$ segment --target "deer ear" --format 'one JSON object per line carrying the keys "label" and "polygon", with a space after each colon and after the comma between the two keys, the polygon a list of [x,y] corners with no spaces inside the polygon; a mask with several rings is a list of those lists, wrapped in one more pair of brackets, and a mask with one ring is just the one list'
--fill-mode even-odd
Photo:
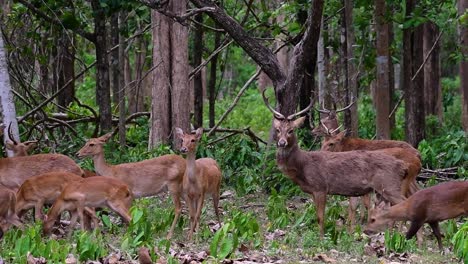
{"label": "deer ear", "polygon": [[181,128],[177,127],[175,127],[175,132],[178,138],[182,138],[184,134],[183,130]]}
{"label": "deer ear", "polygon": [[306,117],[304,116],[302,117],[301,117],[293,121],[293,124],[294,128],[298,128],[298,127],[302,126],[302,125],[304,122]]}
{"label": "deer ear", "polygon": [[203,133],[203,127],[199,127],[196,131],[195,136],[196,134],[197,139],[200,139]]}
{"label": "deer ear", "polygon": [[345,130],[342,131],[336,135],[336,138],[341,141],[345,136],[347,131]]}
{"label": "deer ear", "polygon": [[8,140],[7,140],[5,144],[6,144],[6,148],[9,150],[13,150],[15,145],[12,141]]}
{"label": "deer ear", "polygon": [[107,142],[112,136],[112,132],[110,132],[98,138],[99,140],[103,142]]}

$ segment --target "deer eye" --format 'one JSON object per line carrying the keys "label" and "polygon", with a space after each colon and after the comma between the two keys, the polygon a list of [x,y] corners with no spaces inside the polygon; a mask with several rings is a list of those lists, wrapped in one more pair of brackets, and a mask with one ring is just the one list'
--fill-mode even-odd
{"label": "deer eye", "polygon": [[96,144],[92,143],[88,145],[91,147],[95,145]]}
{"label": "deer eye", "polygon": [[195,139],[192,139],[191,142],[195,142]]}
{"label": "deer eye", "polygon": [[290,130],[289,129],[288,134],[292,134],[294,130]]}
{"label": "deer eye", "polygon": [[280,130],[278,129],[276,129],[276,133],[280,133]]}
{"label": "deer eye", "polygon": [[370,222],[373,223],[376,221],[375,218],[372,218]]}

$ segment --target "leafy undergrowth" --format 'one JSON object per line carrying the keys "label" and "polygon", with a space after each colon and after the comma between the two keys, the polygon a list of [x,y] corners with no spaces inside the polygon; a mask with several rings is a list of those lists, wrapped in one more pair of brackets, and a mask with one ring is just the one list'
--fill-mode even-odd
{"label": "leafy undergrowth", "polygon": [[396,231],[370,237],[362,234],[360,225],[352,234],[347,233],[346,215],[347,201],[339,197],[331,197],[327,203],[326,232],[324,239],[320,239],[312,200],[306,196],[285,197],[274,192],[267,196],[262,193],[251,194],[238,197],[233,191],[224,190],[221,201],[222,213],[222,227],[215,221],[211,200],[206,201],[199,229],[192,242],[187,241],[187,212],[183,210],[183,216],[177,225],[173,239],[169,242],[165,237],[173,218],[172,203],[167,195],[137,200],[132,209],[132,222],[127,226],[122,225],[121,220],[112,213],[102,211],[100,215],[102,222],[99,230],[92,232],[75,231],[70,239],[64,232],[65,224],[57,229],[51,238],[44,238],[41,233],[41,224],[28,224],[23,230],[11,229],[0,242],[0,255],[4,263],[66,263],[83,263],[88,260],[93,260],[97,263],[138,263],[138,250],[142,247],[148,248],[150,256],[155,263],[288,263],[310,263],[314,261],[333,263],[460,263],[453,253],[450,241],[456,230],[457,223],[453,221],[442,223],[445,250],[444,255],[439,253],[435,240],[426,228],[424,246],[418,249],[414,240],[407,241]]}

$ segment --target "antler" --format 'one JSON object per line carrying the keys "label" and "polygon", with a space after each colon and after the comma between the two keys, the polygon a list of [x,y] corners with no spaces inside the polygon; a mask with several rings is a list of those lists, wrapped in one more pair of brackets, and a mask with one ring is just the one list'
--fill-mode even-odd
{"label": "antler", "polygon": [[12,133],[11,126],[12,123],[10,121],[8,128],[8,138],[15,144],[13,145],[17,145],[18,143],[13,137]]}
{"label": "antler", "polygon": [[290,120],[291,120],[297,116],[302,115],[304,113],[305,113],[310,110],[314,103],[314,101],[311,97],[310,103],[306,108],[301,111],[288,116],[287,119]]}
{"label": "antler", "polygon": [[285,119],[285,116],[280,113],[273,108],[269,103],[268,99],[265,95],[266,88],[262,92],[262,97],[264,102],[267,107],[274,115],[277,119],[281,120]]}
{"label": "antler", "polygon": [[[322,105],[322,109],[313,108],[317,111],[323,114],[329,114],[334,111],[333,110],[329,110],[325,108],[325,105],[323,100]],[[333,112],[338,113],[344,111],[350,108],[350,107],[357,101],[353,100],[355,98],[351,98],[351,100],[352,102],[347,106],[341,109],[336,110]]]}
{"label": "antler", "polygon": [[325,103],[326,102],[322,101],[322,109],[313,108],[315,109],[315,110],[323,114],[329,114],[331,111],[325,108]]}
{"label": "antler", "polygon": [[336,110],[335,112],[338,113],[346,110],[350,108],[356,101],[352,99],[355,99],[352,97],[351,99],[351,103],[347,106],[341,109]]}

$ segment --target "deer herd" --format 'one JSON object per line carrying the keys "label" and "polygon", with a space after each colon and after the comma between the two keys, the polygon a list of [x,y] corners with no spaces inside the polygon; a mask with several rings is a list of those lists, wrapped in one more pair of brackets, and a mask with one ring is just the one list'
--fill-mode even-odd
{"label": "deer herd", "polygon": [[[82,229],[99,228],[99,221],[94,208],[107,207],[119,215],[126,224],[131,221],[130,209],[133,199],[152,196],[168,190],[173,200],[175,213],[167,238],[171,238],[182,211],[182,199],[188,207],[190,221],[188,235],[189,241],[198,227],[206,196],[211,196],[217,221],[221,225],[219,206],[222,172],[217,162],[211,158],[196,158],[196,150],[203,133],[203,127],[189,134],[178,128],[173,129],[175,137],[180,140],[180,152],[187,157],[171,154],[136,162],[113,165],[107,163],[104,157],[104,146],[111,137],[111,133],[89,140],[77,153],[79,158],[89,157],[93,159],[95,173],[81,169],[71,158],[60,154],[45,154],[27,155],[28,151],[37,146],[36,142],[18,142],[12,139],[10,127],[8,133],[10,140],[4,145],[14,153],[14,157],[0,158],[0,238],[11,225],[21,228],[25,212],[34,207],[34,220],[43,220],[43,231],[45,235],[51,234],[62,213],[67,210],[70,215],[69,236],[78,220]],[[406,142],[390,140],[370,140],[347,137],[345,131],[341,131],[335,114],[347,108],[334,111],[316,109],[324,116],[311,132],[324,138],[320,151],[305,151],[299,147],[295,130],[303,125],[305,118],[304,114],[311,110],[313,102],[300,112],[287,116],[275,110],[269,103],[263,89],[262,94],[265,105],[274,115],[273,124],[276,146],[276,161],[279,169],[305,192],[311,194],[316,207],[320,236],[325,234],[325,208],[328,195],[342,195],[350,198],[348,210],[351,231],[356,223],[355,215],[359,196],[368,211],[367,222],[363,233],[371,234],[383,231],[397,221],[411,221],[406,237],[410,238],[418,234],[418,243],[422,238],[418,232],[424,223],[429,223],[441,250],[442,244],[438,222],[468,214],[468,182],[456,181],[441,184],[422,190],[415,180],[421,169],[421,157],[418,151]],[[51,205],[47,215],[42,214],[44,205]],[[371,195],[375,193],[375,202],[371,203]]]}

